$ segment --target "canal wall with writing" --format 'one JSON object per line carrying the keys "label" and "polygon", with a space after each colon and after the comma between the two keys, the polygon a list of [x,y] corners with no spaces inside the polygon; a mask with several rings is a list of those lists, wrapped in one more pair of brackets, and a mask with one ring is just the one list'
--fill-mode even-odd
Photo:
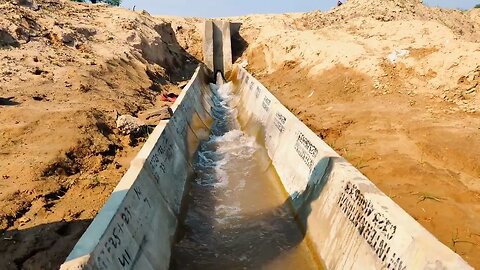
{"label": "canal wall with writing", "polygon": [[[354,167],[341,157],[279,102],[265,87],[243,68],[236,67],[231,77],[236,86],[237,94],[241,96],[242,122],[259,127],[258,131],[264,139],[267,150],[287,193],[292,197],[293,206],[299,215],[314,250],[328,269],[472,269],[462,258],[439,241],[380,190]],[[304,196],[306,190],[311,194]]]}

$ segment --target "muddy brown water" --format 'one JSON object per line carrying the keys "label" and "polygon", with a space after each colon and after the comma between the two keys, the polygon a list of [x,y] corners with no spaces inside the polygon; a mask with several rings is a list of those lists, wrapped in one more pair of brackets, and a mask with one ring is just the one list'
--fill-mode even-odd
{"label": "muddy brown water", "polygon": [[171,269],[320,269],[317,260],[310,251],[304,231],[298,223],[292,210],[290,201],[283,188],[264,147],[258,143],[255,137],[245,133],[237,120],[238,114],[236,107],[238,100],[232,92],[232,84],[228,83],[218,88],[211,84],[214,94],[213,123],[209,138],[201,142],[193,161],[196,177],[191,181],[184,208],[184,218],[180,223],[179,237],[172,250]]}

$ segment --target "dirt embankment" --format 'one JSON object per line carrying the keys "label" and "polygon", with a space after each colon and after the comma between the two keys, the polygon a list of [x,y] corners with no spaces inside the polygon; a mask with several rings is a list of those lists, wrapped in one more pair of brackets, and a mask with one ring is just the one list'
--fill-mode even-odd
{"label": "dirt embankment", "polygon": [[163,105],[157,99],[163,91],[179,92],[179,84],[189,79],[201,55],[201,39],[196,28],[196,21],[177,18],[155,18],[146,13],[130,11],[98,5],[77,4],[69,1],[45,1],[34,3],[30,1],[0,1],[0,239],[0,269],[54,269],[60,265],[127,169],[130,160],[140,148],[144,139],[121,135],[116,128],[115,121],[118,114],[138,115],[142,112]]}
{"label": "dirt embankment", "polygon": [[[479,11],[460,12],[426,8],[417,1],[351,0],[341,7],[325,13],[249,16],[236,19],[243,22],[238,56],[248,43],[248,49],[238,61],[248,60],[250,70],[286,104],[294,113],[374,182],[388,195],[444,243],[461,255],[475,267],[480,268],[480,208],[480,169],[476,158],[480,153],[480,97],[477,93],[480,86],[480,48],[478,33]],[[1,269],[50,269],[58,267],[105,201],[127,168],[129,161],[139,149],[143,139],[121,135],[114,126],[117,114],[137,115],[162,104],[156,100],[163,91],[179,91],[179,85],[189,78],[201,54],[201,38],[194,19],[154,18],[147,14],[95,5],[76,4],[69,1],[43,0],[34,5],[28,0],[0,1],[0,231]]]}
{"label": "dirt embankment", "polygon": [[248,69],[261,81],[294,113],[338,152],[358,168],[382,190],[439,239],[475,267],[480,268],[480,166],[477,158],[480,154],[480,42],[478,31],[478,11],[462,12],[428,8],[415,1],[351,0],[341,7],[324,13],[320,12],[271,16],[250,16],[238,19],[243,22],[241,35],[250,46],[238,61],[248,60]]}

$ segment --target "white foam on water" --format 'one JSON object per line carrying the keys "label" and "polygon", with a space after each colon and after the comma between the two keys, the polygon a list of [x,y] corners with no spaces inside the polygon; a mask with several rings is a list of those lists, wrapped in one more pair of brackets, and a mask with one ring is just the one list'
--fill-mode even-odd
{"label": "white foam on water", "polygon": [[230,205],[231,206],[223,205],[219,205],[215,206],[215,213],[216,215],[214,219],[217,224],[223,225],[228,224],[242,218],[240,205],[237,203],[238,204]]}
{"label": "white foam on water", "polygon": [[[232,92],[233,83],[226,83],[220,86],[212,84],[210,86],[212,91],[216,94],[213,99],[214,104],[213,113],[214,121],[212,125],[212,132],[207,141],[203,141],[197,154],[197,160],[195,164],[195,168],[198,175],[196,183],[202,186],[211,188],[211,192],[216,197],[217,201],[214,220],[219,224],[226,224],[240,217],[241,208],[238,202],[230,201],[226,204],[222,198],[218,195],[229,196],[244,188],[246,184],[245,177],[250,169],[249,162],[251,158],[260,148],[254,137],[249,136],[240,130],[240,126],[237,117],[237,111],[236,106],[239,102],[237,97]],[[234,182],[230,181],[233,177]]]}
{"label": "white foam on water", "polygon": [[[211,112],[213,122],[208,139],[201,142],[193,163],[196,177],[191,189],[184,224],[186,235],[174,246],[175,262],[184,267],[180,269],[220,269],[262,269],[274,261],[283,260],[285,252],[292,252],[303,238],[292,215],[287,201],[277,193],[273,185],[277,183],[269,162],[266,150],[256,142],[256,137],[250,136],[243,132],[237,119],[239,98],[234,95],[231,82],[219,86],[211,84],[213,105]],[[299,255],[300,261],[305,257]]]}

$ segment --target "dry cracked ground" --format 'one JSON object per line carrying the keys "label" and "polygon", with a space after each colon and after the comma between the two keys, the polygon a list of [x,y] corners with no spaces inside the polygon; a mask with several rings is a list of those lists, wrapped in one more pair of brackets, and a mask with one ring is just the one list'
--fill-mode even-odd
{"label": "dry cracked ground", "polygon": [[[480,153],[480,85],[480,55],[479,12],[432,9],[414,0],[351,0],[339,9],[301,14],[257,15],[230,19],[242,23],[240,34],[234,37],[233,48],[237,62],[248,62],[247,69],[263,82],[284,104],[321,137],[373,181],[378,187],[444,243],[475,267],[480,267],[480,186],[480,168],[477,158]],[[0,269],[51,269],[59,266],[106,200],[146,138],[120,134],[114,122],[118,115],[126,114],[140,117],[169,104],[158,99],[162,93],[179,91],[202,57],[202,42],[197,19],[154,17],[145,12],[136,12],[99,5],[78,4],[67,1],[40,0],[36,2],[0,0],[0,232]]]}

